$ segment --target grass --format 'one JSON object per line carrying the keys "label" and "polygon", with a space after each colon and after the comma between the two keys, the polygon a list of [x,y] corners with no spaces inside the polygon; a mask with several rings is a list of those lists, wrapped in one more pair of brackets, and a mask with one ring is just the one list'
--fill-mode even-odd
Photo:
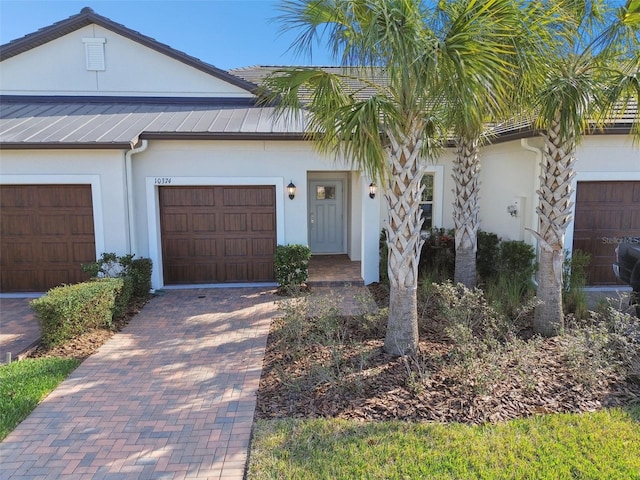
{"label": "grass", "polygon": [[4,439],[51,391],[77,367],[80,361],[75,359],[53,358],[40,358],[36,359],[27,359],[0,366],[0,441]]}
{"label": "grass", "polygon": [[519,479],[640,479],[640,405],[623,409],[610,409],[588,414],[561,414],[537,416],[503,423],[474,426],[458,424],[438,424],[391,422],[366,423],[331,419],[299,420],[259,420],[255,426],[247,479]]}

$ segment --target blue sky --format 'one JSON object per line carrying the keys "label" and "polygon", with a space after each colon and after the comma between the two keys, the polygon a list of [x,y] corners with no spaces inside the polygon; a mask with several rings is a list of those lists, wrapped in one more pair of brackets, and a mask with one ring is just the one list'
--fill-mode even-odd
{"label": "blue sky", "polygon": [[92,7],[95,12],[127,27],[216,66],[225,69],[254,65],[330,65],[335,64],[321,45],[313,49],[313,57],[297,55],[288,49],[296,35],[291,32],[281,33],[281,26],[273,20],[278,14],[279,0],[194,0],[174,1],[140,0],[136,1],[120,0],[99,1],[53,0],[0,0],[0,45],[79,13],[84,6]]}

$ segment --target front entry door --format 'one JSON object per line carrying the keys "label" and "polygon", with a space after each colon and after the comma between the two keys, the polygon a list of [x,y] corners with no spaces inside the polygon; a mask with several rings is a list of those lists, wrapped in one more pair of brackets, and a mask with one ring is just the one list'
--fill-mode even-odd
{"label": "front entry door", "polygon": [[344,253],[343,180],[314,180],[309,182],[309,245],[312,253]]}

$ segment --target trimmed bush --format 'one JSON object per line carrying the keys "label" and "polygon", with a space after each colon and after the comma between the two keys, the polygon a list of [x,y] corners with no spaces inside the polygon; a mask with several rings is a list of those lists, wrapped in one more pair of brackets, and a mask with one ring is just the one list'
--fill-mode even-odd
{"label": "trimmed bush", "polygon": [[132,280],[132,295],[136,298],[143,298],[147,296],[151,289],[152,261],[148,258],[139,258],[131,260],[131,265],[129,270],[129,274]]}
{"label": "trimmed bush", "polygon": [[80,334],[100,327],[111,326],[114,314],[120,310],[124,311],[129,300],[126,296],[125,280],[121,278],[110,278],[97,281],[86,282],[73,285],[65,285],[51,289],[43,296],[30,302],[31,308],[35,311],[41,330],[41,342],[44,346],[50,347],[61,344]]}
{"label": "trimmed bush", "polygon": [[308,272],[309,260],[311,256],[311,251],[309,247],[301,244],[292,244],[288,245],[277,245],[274,260],[275,279],[280,287],[296,287],[301,285],[307,281],[308,277]]}
{"label": "trimmed bush", "polygon": [[501,241],[497,234],[480,230],[477,233],[477,273],[482,280],[486,281],[497,276],[498,270],[500,251],[500,245]]}

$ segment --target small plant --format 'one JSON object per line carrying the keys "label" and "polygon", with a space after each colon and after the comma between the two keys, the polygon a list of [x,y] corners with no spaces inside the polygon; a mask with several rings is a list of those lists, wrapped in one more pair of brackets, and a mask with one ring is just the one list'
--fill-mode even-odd
{"label": "small plant", "polygon": [[90,274],[91,278],[111,278],[130,277],[132,296],[136,298],[143,298],[147,296],[151,288],[152,261],[147,258],[135,258],[135,254],[130,254],[119,256],[112,252],[104,252],[96,262],[80,265],[83,271]]}
{"label": "small plant", "polygon": [[309,260],[311,256],[311,251],[309,247],[301,244],[292,244],[288,245],[277,245],[274,261],[275,278],[280,288],[287,289],[298,289],[307,281],[308,277]]}
{"label": "small plant", "polygon": [[587,282],[587,269],[591,260],[591,255],[576,248],[570,256],[567,250],[563,264],[563,305],[564,313],[573,313],[578,319],[585,319],[588,315],[588,309],[585,295],[583,289]]}
{"label": "small plant", "polygon": [[428,277],[437,281],[444,281],[453,279],[455,264],[455,239],[453,230],[446,230],[443,228],[435,228],[430,230],[423,246],[420,258],[419,268],[422,277]]}
{"label": "small plant", "polygon": [[476,257],[477,267],[477,272],[480,278],[484,281],[494,278],[497,274],[500,261],[500,243],[501,241],[497,234],[479,230],[477,234],[477,253]]}

